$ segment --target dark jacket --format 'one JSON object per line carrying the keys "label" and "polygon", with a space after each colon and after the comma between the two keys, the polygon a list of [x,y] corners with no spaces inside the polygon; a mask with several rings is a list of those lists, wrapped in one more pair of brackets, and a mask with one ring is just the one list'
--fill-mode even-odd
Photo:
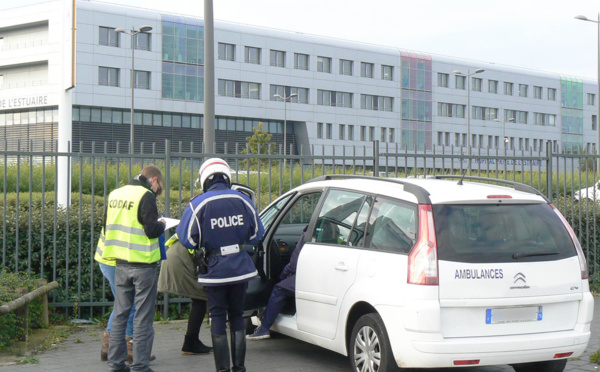
{"label": "dark jacket", "polygon": [[[216,286],[247,282],[257,275],[256,268],[248,253],[242,250],[242,245],[256,242],[263,236],[264,228],[255,207],[250,198],[240,192],[230,189],[224,181],[217,181],[212,184],[206,192],[192,199],[184,211],[180,223],[176,229],[179,240],[188,249],[206,248],[208,258],[207,263],[208,268],[206,274],[198,274],[198,284],[205,286]],[[231,254],[221,255],[223,251]]]}
{"label": "dark jacket", "polygon": [[292,292],[295,292],[295,284],[296,272],[299,256],[302,249],[305,243],[306,235],[307,228],[305,228],[303,233],[300,238],[290,258],[290,262],[286,265],[280,275],[281,280],[277,285],[279,287]]}

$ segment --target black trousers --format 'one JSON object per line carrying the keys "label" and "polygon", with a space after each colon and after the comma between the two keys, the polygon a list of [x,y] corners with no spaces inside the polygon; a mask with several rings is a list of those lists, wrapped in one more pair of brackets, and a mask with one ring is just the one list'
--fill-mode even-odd
{"label": "black trousers", "polygon": [[234,332],[245,329],[243,317],[243,306],[246,292],[248,285],[247,281],[242,283],[218,286],[205,286],[204,290],[207,296],[209,304],[209,310],[211,318],[211,333],[219,335],[226,335],[226,322],[229,318],[230,326],[230,330]]}

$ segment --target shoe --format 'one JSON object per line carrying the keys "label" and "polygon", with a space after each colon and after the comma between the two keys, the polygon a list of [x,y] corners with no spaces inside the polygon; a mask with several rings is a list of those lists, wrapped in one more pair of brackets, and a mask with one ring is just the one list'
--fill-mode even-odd
{"label": "shoe", "polygon": [[246,339],[251,340],[259,340],[266,339],[270,338],[270,332],[268,329],[264,329],[261,325],[255,329],[255,330],[253,334],[249,335],[246,336]]}
{"label": "shoe", "polygon": [[231,368],[231,372],[246,372],[245,362],[246,346],[245,329],[243,329],[238,331],[230,333],[231,345],[231,355],[233,367]]}
{"label": "shoe", "polygon": [[103,342],[101,350],[101,361],[106,361],[108,360],[107,353],[108,355],[108,350],[110,334],[109,332],[105,331],[103,335]]}
{"label": "shoe", "polygon": [[213,348],[203,344],[197,337],[191,336],[186,335],[182,349],[182,354],[186,355],[187,354],[203,354],[210,353],[213,349]]}
{"label": "shoe", "polygon": [[214,348],[214,352],[213,354],[215,362],[216,372],[230,372],[230,354],[227,335],[219,335],[212,333],[212,343]]}
{"label": "shoe", "polygon": [[[130,336],[126,336],[127,346],[127,352],[126,361],[130,364],[134,363],[133,362],[133,340]],[[152,361],[156,359],[157,358],[153,355],[150,356],[150,361]]]}

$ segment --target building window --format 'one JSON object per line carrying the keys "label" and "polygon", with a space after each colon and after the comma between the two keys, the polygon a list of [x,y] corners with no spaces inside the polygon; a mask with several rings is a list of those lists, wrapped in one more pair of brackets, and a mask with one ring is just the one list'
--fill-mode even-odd
{"label": "building window", "polygon": [[441,103],[441,101],[438,105],[438,116],[445,117],[450,117],[465,118],[465,113],[466,105],[446,103]]}
{"label": "building window", "polygon": [[449,86],[449,74],[443,73],[438,73],[438,86],[440,87],[444,87],[448,88]]}
{"label": "building window", "polygon": [[235,45],[231,44],[222,43],[218,43],[218,59],[223,60],[231,61],[235,61]]}
{"label": "building window", "polygon": [[249,99],[253,99],[260,100],[260,84],[258,83],[238,81],[219,79],[218,82],[218,95],[221,96],[239,98]]}
{"label": "building window", "polygon": [[338,138],[341,140],[345,140],[345,126],[344,124],[340,124],[339,127],[339,133]]}
{"label": "building window", "polygon": [[3,87],[4,83],[4,76],[2,75],[0,75],[0,89]]}
{"label": "building window", "polygon": [[543,92],[543,88],[539,86],[534,86],[534,98],[537,99],[542,99]]}
{"label": "building window", "polygon": [[372,63],[361,62],[361,77],[372,78],[374,77],[374,64]]}
{"label": "building window", "polygon": [[538,113],[534,113],[534,123],[535,125],[548,126],[555,126],[556,120],[556,115],[550,114]]}
{"label": "building window", "polygon": [[317,71],[320,72],[330,73],[332,72],[331,68],[332,64],[332,59],[328,57],[317,56]]}
{"label": "building window", "polygon": [[528,97],[528,85],[524,84],[519,84],[519,92],[518,92],[520,97]]}
{"label": "building window", "polygon": [[512,96],[513,94],[513,83],[508,82],[504,82],[504,94]]}
{"label": "building window", "polygon": [[136,34],[134,38],[135,40],[135,49],[149,51],[151,50],[151,34],[146,32],[141,32],[137,34]]}
{"label": "building window", "polygon": [[338,72],[342,75],[347,75],[352,76],[353,74],[352,70],[353,68],[353,61],[340,59],[340,72]]}
{"label": "building window", "polygon": [[388,142],[393,143],[395,142],[395,129],[393,128],[389,128],[388,134],[389,132]]}
{"label": "building window", "polygon": [[388,97],[369,95],[361,94],[361,109],[377,110],[382,111],[386,111],[393,112],[393,97]]}
{"label": "building window", "polygon": [[318,122],[317,125],[317,137],[318,139],[322,139],[323,137],[323,124],[322,122]]}
{"label": "building window", "polygon": [[260,53],[261,55],[261,49],[259,48],[246,46],[245,49],[245,63],[257,64],[261,64]]}
{"label": "building window", "polygon": [[108,86],[119,87],[119,69],[115,68],[105,67],[99,67],[99,85]]}
{"label": "building window", "polygon": [[381,67],[382,69],[382,80],[388,80],[392,81],[393,79],[393,66],[382,65]]}
{"label": "building window", "polygon": [[456,76],[455,77],[455,85],[456,89],[460,89],[463,90],[465,89],[466,77],[464,76],[458,75]]}
{"label": "building window", "polygon": [[387,128],[383,127],[381,127],[380,130],[380,142],[385,143],[387,139]]}
{"label": "building window", "polygon": [[596,115],[592,115],[591,119],[592,125],[592,130],[596,131],[597,129],[597,117]]}
{"label": "building window", "polygon": [[595,94],[589,93],[587,95],[587,104],[590,105],[594,106],[595,104]]}
{"label": "building window", "polygon": [[504,110],[504,117],[507,118],[513,118],[515,119],[515,123],[523,124],[527,124],[528,120],[528,112],[524,111],[512,110]]}
{"label": "building window", "polygon": [[360,126],[360,141],[366,141],[366,126]]}
{"label": "building window", "polygon": [[375,139],[375,128],[374,126],[370,126],[369,129],[369,141],[374,141]]}
{"label": "building window", "polygon": [[135,72],[135,76],[134,87],[140,89],[145,89],[149,90],[150,88],[150,79],[151,73],[148,71],[140,71],[136,70]]}
{"label": "building window", "polygon": [[271,66],[280,67],[285,67],[285,55],[286,55],[285,51],[271,50],[270,51],[270,64]]}
{"label": "building window", "polygon": [[480,92],[482,91],[482,81],[484,81],[480,78],[478,78],[472,77],[472,86],[471,88],[473,91]]}
{"label": "building window", "polygon": [[352,108],[353,106],[352,102],[353,98],[353,94],[346,92],[340,92],[324,90],[317,90],[317,105],[330,106]]}
{"label": "building window", "polygon": [[277,85],[270,85],[270,101],[279,101],[283,102],[283,99],[274,96],[277,95],[284,97],[289,97],[294,94],[297,94],[289,99],[288,102],[307,104],[309,103],[309,89],[307,88],[294,87]]}
{"label": "building window", "polygon": [[332,139],[332,123],[327,123],[326,126],[326,139]]}
{"label": "building window", "polygon": [[295,53],[294,56],[294,67],[295,69],[304,70],[308,70],[309,62],[309,57],[307,54]]}
{"label": "building window", "polygon": [[498,92],[498,81],[494,80],[489,80],[488,83],[488,92],[490,93],[497,94]]}
{"label": "building window", "polygon": [[348,125],[348,140],[353,141],[354,139],[354,125]]}
{"label": "building window", "polygon": [[472,109],[472,115],[473,119],[482,120],[493,120],[497,118],[498,116],[498,109],[496,108],[481,107],[477,106],[473,106]]}
{"label": "building window", "polygon": [[547,91],[547,99],[553,101],[557,100],[556,99],[556,89],[554,88],[548,88]]}
{"label": "building window", "polygon": [[99,29],[99,44],[108,46],[119,47],[119,33],[115,32],[115,28],[104,27],[100,26]]}

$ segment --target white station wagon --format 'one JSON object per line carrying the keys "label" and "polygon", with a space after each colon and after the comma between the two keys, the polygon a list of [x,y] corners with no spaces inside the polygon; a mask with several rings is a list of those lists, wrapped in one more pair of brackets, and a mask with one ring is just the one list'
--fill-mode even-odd
{"label": "white station wagon", "polygon": [[581,247],[572,229],[558,210],[538,191],[526,185],[500,180],[448,177],[409,179],[335,175],[321,177],[287,192],[260,213],[267,232],[254,255],[261,276],[250,283],[245,307],[250,313],[266,305],[271,289],[306,226],[309,234],[298,261],[295,300],[280,314],[271,330],[348,356],[354,371],[390,371],[405,368],[428,368],[465,366],[512,365],[516,371],[563,371],[569,357],[577,357],[583,353],[589,341],[594,302],[589,290],[587,266]]}

